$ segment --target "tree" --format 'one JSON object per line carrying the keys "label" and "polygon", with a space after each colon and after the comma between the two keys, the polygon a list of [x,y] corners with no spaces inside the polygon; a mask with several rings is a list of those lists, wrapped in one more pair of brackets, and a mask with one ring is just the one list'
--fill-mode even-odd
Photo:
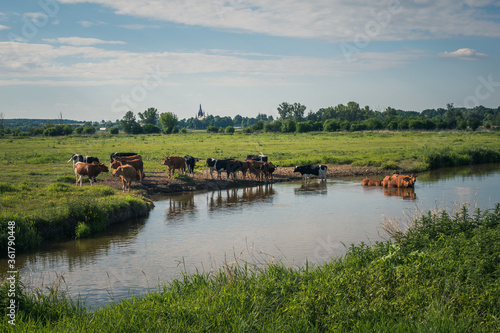
{"label": "tree", "polygon": [[235,132],[235,128],[232,126],[227,126],[225,129],[225,133],[228,134],[233,134]]}
{"label": "tree", "polygon": [[296,122],[302,121],[304,119],[304,115],[306,108],[306,106],[302,105],[299,103],[290,104],[286,102],[284,102],[279,105],[277,109],[280,116],[280,120],[292,119]]}
{"label": "tree", "polygon": [[158,110],[155,108],[150,107],[142,113],[139,112],[138,115],[140,119],[141,122],[145,124],[157,125],[159,119]]}
{"label": "tree", "polygon": [[124,116],[120,122],[121,126],[125,133],[130,134],[136,134],[140,133],[141,127],[140,129],[140,125],[136,122],[136,118],[132,111],[128,111]]}
{"label": "tree", "polygon": [[161,123],[163,132],[167,134],[171,134],[178,125],[178,119],[176,115],[171,112],[165,112],[167,113],[162,113],[159,118],[160,122]]}
{"label": "tree", "polygon": [[296,124],[294,120],[292,119],[287,119],[282,122],[282,129],[281,129],[283,133],[288,133],[295,132],[296,130]]}

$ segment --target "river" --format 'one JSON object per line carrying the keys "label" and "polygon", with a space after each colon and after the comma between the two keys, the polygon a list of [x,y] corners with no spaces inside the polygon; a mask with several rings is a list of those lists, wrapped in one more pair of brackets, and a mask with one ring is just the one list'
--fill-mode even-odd
{"label": "river", "polygon": [[[314,180],[307,186],[302,183],[286,183],[202,193],[187,193],[155,198],[155,207],[147,218],[128,222],[111,228],[104,235],[90,239],[51,243],[36,252],[16,255],[16,264],[23,280],[29,287],[44,287],[57,285],[74,298],[81,296],[88,305],[103,304],[140,294],[181,276],[183,272],[216,271],[222,266],[247,263],[252,267],[261,266],[270,261],[280,261],[287,266],[297,266],[305,263],[316,264],[344,254],[351,243],[371,243],[389,238],[382,228],[383,221],[411,222],[415,214],[444,208],[453,212],[465,202],[472,208],[490,209],[500,200],[500,164],[485,165],[438,170],[419,174],[414,189],[393,189],[360,186],[361,178],[328,179],[326,183]],[[0,275],[4,278],[7,268],[6,259],[0,259]]]}

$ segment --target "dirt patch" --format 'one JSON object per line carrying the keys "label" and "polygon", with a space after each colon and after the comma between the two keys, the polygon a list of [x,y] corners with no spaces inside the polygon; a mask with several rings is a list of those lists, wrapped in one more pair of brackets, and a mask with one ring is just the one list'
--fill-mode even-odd
{"label": "dirt patch", "polygon": [[[212,180],[208,169],[194,174],[193,181],[186,181],[169,177],[168,173],[163,171],[145,171],[146,177],[142,182],[137,181],[132,183],[132,190],[143,190],[149,195],[153,195],[164,194],[187,191],[207,191],[220,190],[239,187],[248,187],[261,185],[267,183],[264,181],[260,181],[247,175],[247,179],[242,179],[241,173],[237,174],[238,179],[226,181],[226,174],[222,172],[222,180]],[[359,167],[348,165],[329,165],[327,172],[327,178],[337,178],[358,176],[377,177],[387,174],[387,171],[381,169],[376,167]],[[276,183],[281,182],[298,181],[302,179],[299,173],[293,173],[293,167],[281,167],[277,169],[271,182]],[[98,183],[118,189],[122,189],[122,184],[120,180],[116,178],[109,178]],[[216,178],[216,171],[213,176]]]}

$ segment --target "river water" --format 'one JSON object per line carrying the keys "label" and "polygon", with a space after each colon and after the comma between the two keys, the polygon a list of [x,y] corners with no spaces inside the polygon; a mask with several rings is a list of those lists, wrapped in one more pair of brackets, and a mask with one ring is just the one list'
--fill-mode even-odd
{"label": "river water", "polygon": [[[46,287],[56,284],[74,298],[80,296],[85,299],[87,305],[102,304],[140,294],[181,276],[183,272],[216,271],[223,265],[246,264],[259,266],[276,259],[289,266],[303,265],[306,261],[313,265],[343,255],[351,243],[371,243],[388,238],[382,227],[383,221],[409,223],[417,213],[440,209],[455,210],[465,202],[472,208],[490,209],[500,200],[500,164],[485,165],[438,170],[419,174],[414,189],[393,189],[360,186],[361,178],[328,179],[326,183],[313,180],[307,187],[301,182],[276,184],[257,187],[198,193],[184,193],[156,199],[154,208],[148,217],[112,227],[106,234],[96,238],[53,243],[34,253],[16,255],[16,265],[24,282],[31,287]],[[0,276],[5,277],[7,264],[6,259],[0,259]]]}

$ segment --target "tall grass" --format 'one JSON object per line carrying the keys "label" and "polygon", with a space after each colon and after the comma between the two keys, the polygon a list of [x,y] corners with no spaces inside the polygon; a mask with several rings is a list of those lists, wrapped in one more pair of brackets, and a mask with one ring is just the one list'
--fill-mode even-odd
{"label": "tall grass", "polygon": [[401,332],[497,332],[500,328],[500,203],[493,210],[469,212],[465,207],[458,213],[430,213],[415,221],[406,233],[395,234],[392,241],[378,242],[371,246],[365,244],[351,245],[345,257],[317,266],[287,267],[279,263],[272,263],[260,270],[247,264],[227,265],[214,273],[187,274],[158,291],[91,310],[79,309],[72,300],[26,293],[16,321],[17,330],[58,331],[141,331],[278,332],[352,331]]}

